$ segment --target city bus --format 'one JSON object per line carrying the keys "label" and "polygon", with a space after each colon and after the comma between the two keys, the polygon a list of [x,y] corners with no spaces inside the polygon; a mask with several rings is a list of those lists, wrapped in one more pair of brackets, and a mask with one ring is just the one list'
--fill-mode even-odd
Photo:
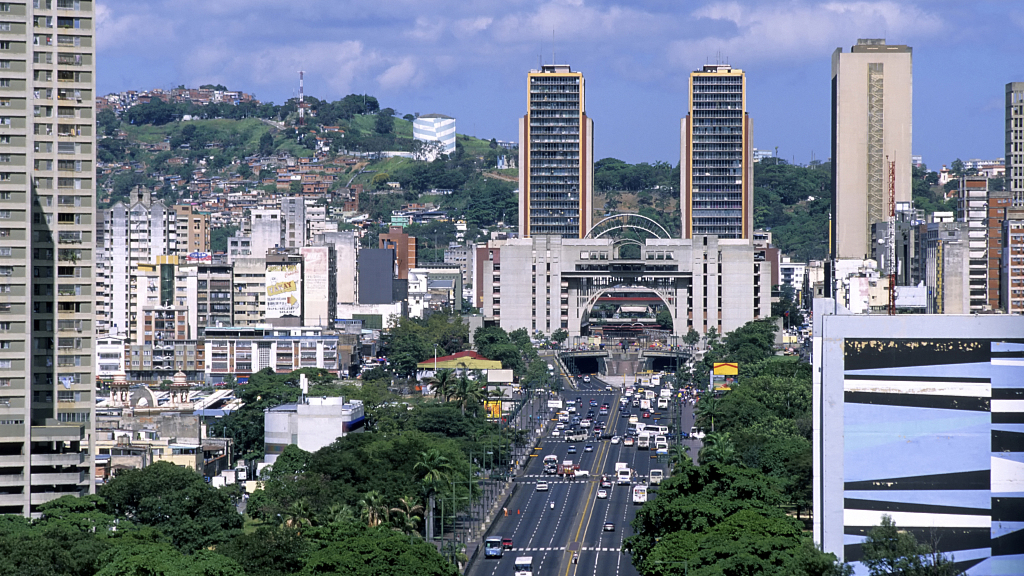
{"label": "city bus", "polygon": [[503,554],[502,540],[501,536],[486,537],[484,545],[485,558],[502,558]]}
{"label": "city bus", "polygon": [[647,487],[643,485],[638,485],[633,487],[632,500],[634,504],[644,504],[647,500]]}
{"label": "city bus", "polygon": [[651,469],[649,475],[650,485],[659,485],[663,479],[663,469]]}

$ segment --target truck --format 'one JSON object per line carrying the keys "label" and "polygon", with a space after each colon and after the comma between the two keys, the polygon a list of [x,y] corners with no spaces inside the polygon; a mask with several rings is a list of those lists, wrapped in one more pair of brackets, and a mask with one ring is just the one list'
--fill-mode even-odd
{"label": "truck", "polygon": [[616,477],[618,485],[630,485],[632,474],[631,468],[630,470],[628,463],[621,462],[616,464]]}
{"label": "truck", "polygon": [[643,410],[650,410],[651,406],[650,401],[650,399],[640,399],[640,408]]}
{"label": "truck", "polygon": [[567,478],[571,476],[575,476],[575,471],[579,469],[579,466],[573,464],[572,460],[564,460],[558,467],[556,473],[557,475],[564,476]]}
{"label": "truck", "polygon": [[696,427],[691,427],[689,435],[691,438],[695,438],[701,440],[705,437],[705,433],[701,430]]}
{"label": "truck", "polygon": [[516,558],[514,562],[514,576],[532,576],[533,573],[532,568],[533,558],[530,556],[522,556]]}

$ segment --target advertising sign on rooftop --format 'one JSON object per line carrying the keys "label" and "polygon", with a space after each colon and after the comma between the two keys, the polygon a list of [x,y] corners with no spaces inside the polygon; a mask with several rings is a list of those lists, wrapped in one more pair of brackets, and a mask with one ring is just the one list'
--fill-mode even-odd
{"label": "advertising sign on rooftop", "polygon": [[266,269],[266,294],[267,318],[281,318],[287,316],[300,316],[302,308],[301,297],[301,267],[297,262],[288,264],[269,264]]}

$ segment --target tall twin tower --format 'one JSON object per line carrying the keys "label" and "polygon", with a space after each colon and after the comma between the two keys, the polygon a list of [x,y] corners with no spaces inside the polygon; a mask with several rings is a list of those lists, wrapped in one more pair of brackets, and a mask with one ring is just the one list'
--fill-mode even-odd
{"label": "tall twin tower", "polygon": [[[528,74],[528,113],[519,121],[520,169],[519,228],[521,237],[555,235],[567,238],[584,238],[593,225],[593,122],[586,114],[583,74],[570,70],[570,65],[545,65]],[[745,108],[745,74],[727,65],[708,65],[690,75],[688,116],[681,123],[681,227],[683,239],[696,235],[716,235],[722,238],[749,239],[753,232],[752,155],[751,123]]]}
{"label": "tall twin tower", "polygon": [[[889,162],[895,162],[895,202],[911,201],[912,48],[904,45],[888,45],[881,39],[862,39],[846,54],[841,47],[832,55],[832,221],[830,253],[837,259],[870,259],[871,224],[887,220],[890,212]],[[584,238],[593,224],[593,122],[586,114],[583,75],[566,65],[547,65],[528,74],[528,111],[519,123],[520,165],[519,229],[521,237],[556,235],[568,238]],[[753,231],[753,169],[752,124],[746,110],[746,79],[743,71],[715,63],[690,74],[687,116],[682,120],[680,135],[681,162],[680,203],[682,238],[708,234],[731,239],[751,239]]]}

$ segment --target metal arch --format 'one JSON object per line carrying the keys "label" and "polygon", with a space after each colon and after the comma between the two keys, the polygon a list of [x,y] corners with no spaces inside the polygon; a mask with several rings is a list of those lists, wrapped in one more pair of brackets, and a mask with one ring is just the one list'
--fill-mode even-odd
{"label": "metal arch", "polygon": [[588,298],[587,302],[583,308],[584,311],[589,311],[600,297],[608,292],[617,291],[627,291],[648,292],[653,293],[661,299],[663,304],[669,309],[670,303],[664,294],[653,288],[638,286],[615,286],[613,287],[603,288]]}
{"label": "metal arch", "polygon": [[[591,227],[585,238],[590,239],[599,238],[612,231],[624,228],[630,228],[642,230],[655,237],[661,239],[669,239],[671,236],[659,223],[648,217],[633,213],[624,213],[606,217]],[[618,221],[618,225],[612,225],[600,230],[601,226],[613,221]]]}

